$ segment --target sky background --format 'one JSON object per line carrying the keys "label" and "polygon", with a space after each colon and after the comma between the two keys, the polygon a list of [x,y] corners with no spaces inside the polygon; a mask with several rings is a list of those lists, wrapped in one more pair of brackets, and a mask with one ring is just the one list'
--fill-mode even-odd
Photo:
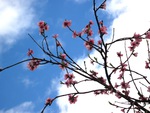
{"label": "sky background", "polygon": [[[17,62],[28,58],[27,53],[29,48],[34,50],[35,56],[39,57],[43,57],[45,56],[31,39],[28,35],[29,32],[37,41],[37,42],[41,43],[41,37],[39,34],[37,23],[41,20],[47,22],[50,28],[48,32],[50,48],[54,49],[54,42],[51,36],[56,33],[59,34],[59,38],[62,43],[64,47],[73,59],[74,59],[82,66],[82,61],[87,60],[86,56],[89,52],[85,48],[83,42],[77,39],[72,39],[72,34],[69,30],[62,27],[62,24],[65,19],[72,20],[72,25],[71,27],[77,31],[81,31],[90,20],[96,21],[93,16],[92,4],[92,0],[27,0],[0,0],[0,67],[4,67]],[[68,92],[73,89],[68,89],[64,86],[59,85],[59,81],[63,79],[62,78],[64,73],[56,66],[52,66],[48,65],[39,67],[36,71],[31,71],[27,69],[27,63],[24,63],[10,69],[4,71],[0,73],[0,113],[39,113],[43,107],[45,100],[49,97],[54,97],[58,94],[63,94]],[[149,16],[150,6],[149,8],[150,0],[108,0],[107,5],[107,10],[105,11],[103,10],[99,11],[99,18],[104,20],[104,24],[108,27],[108,34],[105,39],[111,39],[112,35],[112,28],[115,28],[115,39],[122,37],[131,36],[136,32],[141,34],[150,28],[150,14]],[[114,101],[114,97],[108,96],[96,96],[92,94],[89,94],[85,96],[79,96],[78,101],[75,105],[69,105],[67,98],[59,99],[52,104],[52,106],[46,109],[45,113],[79,113],[83,112],[92,113],[90,112],[97,113],[102,112],[111,113],[112,111],[115,113],[120,113],[120,110],[110,106],[108,103],[108,100]],[[117,51],[121,50],[120,45],[116,45],[116,46],[112,48],[112,53],[110,59],[115,62],[113,54]],[[95,23],[93,27],[94,33],[94,37],[92,38],[97,38],[97,27]],[[79,89],[86,90],[86,83],[79,87]],[[98,86],[92,83],[88,87],[89,89]],[[98,67],[88,67],[91,68],[95,68],[98,70],[102,71],[102,69]],[[97,0],[97,5],[103,1],[101,0]],[[90,55],[97,55],[94,52]]]}

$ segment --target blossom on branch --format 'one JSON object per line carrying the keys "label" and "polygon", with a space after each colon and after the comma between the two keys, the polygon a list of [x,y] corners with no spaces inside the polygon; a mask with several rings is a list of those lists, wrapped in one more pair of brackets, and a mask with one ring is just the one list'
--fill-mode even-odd
{"label": "blossom on branch", "polygon": [[64,60],[66,59],[66,54],[62,53],[61,52],[60,57],[63,61]]}
{"label": "blossom on branch", "polygon": [[150,32],[149,30],[146,34],[146,38],[150,39]]}
{"label": "blossom on branch", "polygon": [[88,50],[92,50],[94,42],[94,39],[88,39],[90,40],[86,41],[84,45],[85,45],[85,46]]}
{"label": "blossom on branch", "polygon": [[78,96],[75,96],[70,94],[68,99],[70,103],[71,104],[75,104],[77,100]]}
{"label": "blossom on branch", "polygon": [[28,64],[28,68],[32,71],[36,69],[39,65],[41,60],[33,58],[33,60],[32,58]]}
{"label": "blossom on branch", "polygon": [[30,56],[34,53],[33,50],[29,49],[27,53],[28,56]]}
{"label": "blossom on branch", "polygon": [[38,24],[39,28],[39,31],[42,35],[45,31],[46,30],[50,29],[49,28],[49,27],[46,22],[42,21],[41,20]]}
{"label": "blossom on branch", "polygon": [[101,9],[105,9],[106,11],[106,2],[103,2],[100,7]]}
{"label": "blossom on branch", "polygon": [[51,98],[47,98],[46,103],[45,101],[45,105],[51,105],[52,101],[52,99]]}
{"label": "blossom on branch", "polygon": [[101,28],[100,26],[100,29],[98,33],[107,34],[107,27],[106,26],[102,26]]}
{"label": "blossom on branch", "polygon": [[71,20],[65,20],[63,23],[63,27],[65,28],[71,26]]}
{"label": "blossom on branch", "polygon": [[58,37],[58,34],[56,34],[51,37],[56,38]]}
{"label": "blossom on branch", "polygon": [[123,54],[120,53],[122,52],[117,52],[117,56],[120,57],[124,56],[123,55]]}

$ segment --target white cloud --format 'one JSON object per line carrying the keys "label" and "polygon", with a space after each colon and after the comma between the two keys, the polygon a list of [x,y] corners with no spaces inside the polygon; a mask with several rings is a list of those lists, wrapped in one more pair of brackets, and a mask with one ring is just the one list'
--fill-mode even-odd
{"label": "white cloud", "polygon": [[[121,38],[124,37],[133,36],[134,33],[143,33],[150,28],[150,17],[149,13],[150,7],[149,8],[150,1],[148,0],[136,1],[138,0],[112,0],[108,2],[107,1],[107,6],[109,14],[114,17],[114,19],[110,28],[115,28],[115,39]],[[83,112],[87,113],[92,112],[96,113],[103,112],[112,113],[110,112],[116,113],[120,113],[120,109],[117,109],[108,104],[108,101],[114,102],[116,98],[113,97],[115,96],[96,96],[96,98],[93,94],[90,94],[86,95],[79,95],[77,103],[74,105],[70,105],[68,101],[68,97],[57,99],[57,103],[60,109],[60,113],[70,113]],[[147,75],[147,71],[145,71],[145,69],[143,73],[144,66],[145,60],[147,59],[147,55],[145,55],[147,51],[145,43],[144,42],[140,44],[143,46],[141,50],[141,46],[136,50],[140,53],[138,58],[134,60],[132,57],[131,65],[132,69],[138,70],[139,72],[145,74],[143,75]],[[109,55],[109,61],[111,61],[114,65],[118,65],[119,64],[119,60],[116,56],[116,52],[123,51],[124,51],[124,43],[118,43],[111,47]],[[86,83],[86,82],[78,86],[79,90],[81,91],[89,89],[95,87],[102,87],[92,83]],[[59,86],[58,90],[58,94],[65,94],[69,92],[74,91],[72,88],[69,89],[64,86]],[[89,67],[87,68],[93,69],[93,68],[97,69],[100,74],[103,75],[103,73],[102,68],[98,68],[93,66],[94,67]],[[83,59],[78,59],[79,66],[83,66],[82,62],[88,58],[81,58]],[[117,77],[113,76],[113,81],[115,81]],[[98,56],[95,52],[91,55]],[[135,94],[134,89],[132,90],[134,93],[130,94],[136,95]],[[82,79],[78,76],[76,76],[77,79]],[[87,66],[89,66],[89,63],[87,63]],[[136,65],[139,64],[141,65]],[[143,68],[139,68],[142,67],[143,67]]]}
{"label": "white cloud", "polygon": [[88,1],[90,0],[71,0],[69,1],[73,1],[80,4],[81,3],[83,3]]}
{"label": "white cloud", "polygon": [[25,102],[21,104],[12,108],[5,110],[0,110],[0,113],[33,113],[33,110],[34,106],[32,102]]}
{"label": "white cloud", "polygon": [[0,21],[0,51],[7,48],[6,47],[5,48],[6,44],[8,49],[9,45],[13,44],[17,39],[22,38],[18,35],[21,34],[27,29],[32,26],[32,23],[35,16],[33,7],[31,6],[33,2],[33,0],[29,1],[23,0],[0,0]]}
{"label": "white cloud", "polygon": [[27,78],[26,78],[22,80],[22,83],[26,86],[24,87],[29,87],[30,85],[30,87],[34,85],[34,82]]}

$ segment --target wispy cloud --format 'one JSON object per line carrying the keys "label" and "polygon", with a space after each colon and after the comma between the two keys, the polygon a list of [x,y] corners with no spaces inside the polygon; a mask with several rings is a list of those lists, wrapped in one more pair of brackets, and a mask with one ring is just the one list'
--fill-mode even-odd
{"label": "wispy cloud", "polygon": [[30,87],[34,85],[34,82],[27,78],[26,78],[22,80],[22,83],[26,86],[24,87],[29,87],[30,85]]}
{"label": "wispy cloud", "polygon": [[12,108],[4,110],[0,110],[0,113],[33,113],[34,105],[32,102],[25,102],[21,104]]}
{"label": "wispy cloud", "polygon": [[[114,17],[114,20],[112,21],[112,25],[110,25],[110,29],[115,28],[115,39],[121,38],[123,37],[132,36],[135,32],[139,33],[143,33],[150,28],[150,16],[148,15],[150,8],[148,5],[150,2],[149,0],[140,1],[134,0],[110,0],[107,4],[107,10],[110,15]],[[89,94],[87,95],[82,95],[78,97],[78,102],[74,105],[70,105],[68,101],[68,97],[57,100],[57,103],[60,109],[60,113],[67,113],[86,112],[92,112],[96,113],[103,112],[111,113],[112,112],[116,113],[120,113],[120,110],[113,107],[108,104],[108,101],[114,102],[116,99],[115,95],[109,96],[104,95],[96,96],[92,95],[94,94]],[[113,63],[114,64],[118,63],[117,65],[119,64],[119,60],[116,59],[116,52],[123,51],[124,51],[124,47],[122,43],[119,43],[119,44],[112,46],[109,55],[109,61]],[[146,76],[146,72],[143,72],[143,69],[139,70],[139,65],[135,65],[137,60],[144,70],[144,64],[140,59],[146,59],[146,56],[143,55],[143,49],[141,50],[137,50],[142,53],[142,54],[139,55],[139,61],[138,59],[134,60],[132,58],[132,63],[131,67],[136,70],[140,71],[140,73],[144,73]],[[95,87],[101,87],[97,85],[92,83],[90,84],[92,85],[85,83],[82,84],[77,87],[80,91],[89,89]],[[58,90],[58,94],[65,94],[69,92],[74,91],[73,89],[66,88],[66,86],[59,86]],[[87,63],[87,68],[91,69],[93,68],[100,71],[98,71],[102,76],[104,73],[101,68],[97,67],[90,67]],[[78,59],[78,62],[81,67],[83,65],[83,61],[87,60],[87,58],[81,58],[83,59]],[[92,55],[97,56],[95,52],[90,55]],[[111,37],[113,35],[109,34],[110,38]],[[114,77],[113,81],[117,80]],[[82,78],[76,78],[78,79],[76,80],[80,79]]]}
{"label": "wispy cloud", "polygon": [[80,4],[81,3],[83,3],[88,1],[90,0],[70,0],[68,1],[73,1]]}
{"label": "wispy cloud", "polygon": [[35,16],[35,11],[33,7],[31,5],[33,4],[34,0],[29,1],[23,0],[17,1],[19,0],[0,0],[1,4],[0,5],[0,21],[0,51],[7,48],[5,46],[9,47],[9,45],[13,44],[16,40],[20,38],[19,34],[21,34],[27,29],[31,27]]}

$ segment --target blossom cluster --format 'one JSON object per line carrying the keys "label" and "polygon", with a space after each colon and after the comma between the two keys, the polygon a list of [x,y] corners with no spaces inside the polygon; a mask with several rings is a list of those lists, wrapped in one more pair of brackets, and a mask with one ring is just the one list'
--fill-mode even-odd
{"label": "blossom cluster", "polygon": [[42,21],[41,21],[38,23],[39,29],[40,34],[44,34],[45,30],[48,30],[49,28],[49,27],[46,22]]}
{"label": "blossom cluster", "polygon": [[66,80],[65,83],[67,87],[71,87],[70,86],[75,84],[78,83],[74,80],[75,76],[72,74],[67,73],[67,74],[64,75],[64,79]]}
{"label": "blossom cluster", "polygon": [[28,68],[32,71],[36,69],[39,65],[41,61],[41,60],[33,58],[33,60],[32,58],[28,64]]}

